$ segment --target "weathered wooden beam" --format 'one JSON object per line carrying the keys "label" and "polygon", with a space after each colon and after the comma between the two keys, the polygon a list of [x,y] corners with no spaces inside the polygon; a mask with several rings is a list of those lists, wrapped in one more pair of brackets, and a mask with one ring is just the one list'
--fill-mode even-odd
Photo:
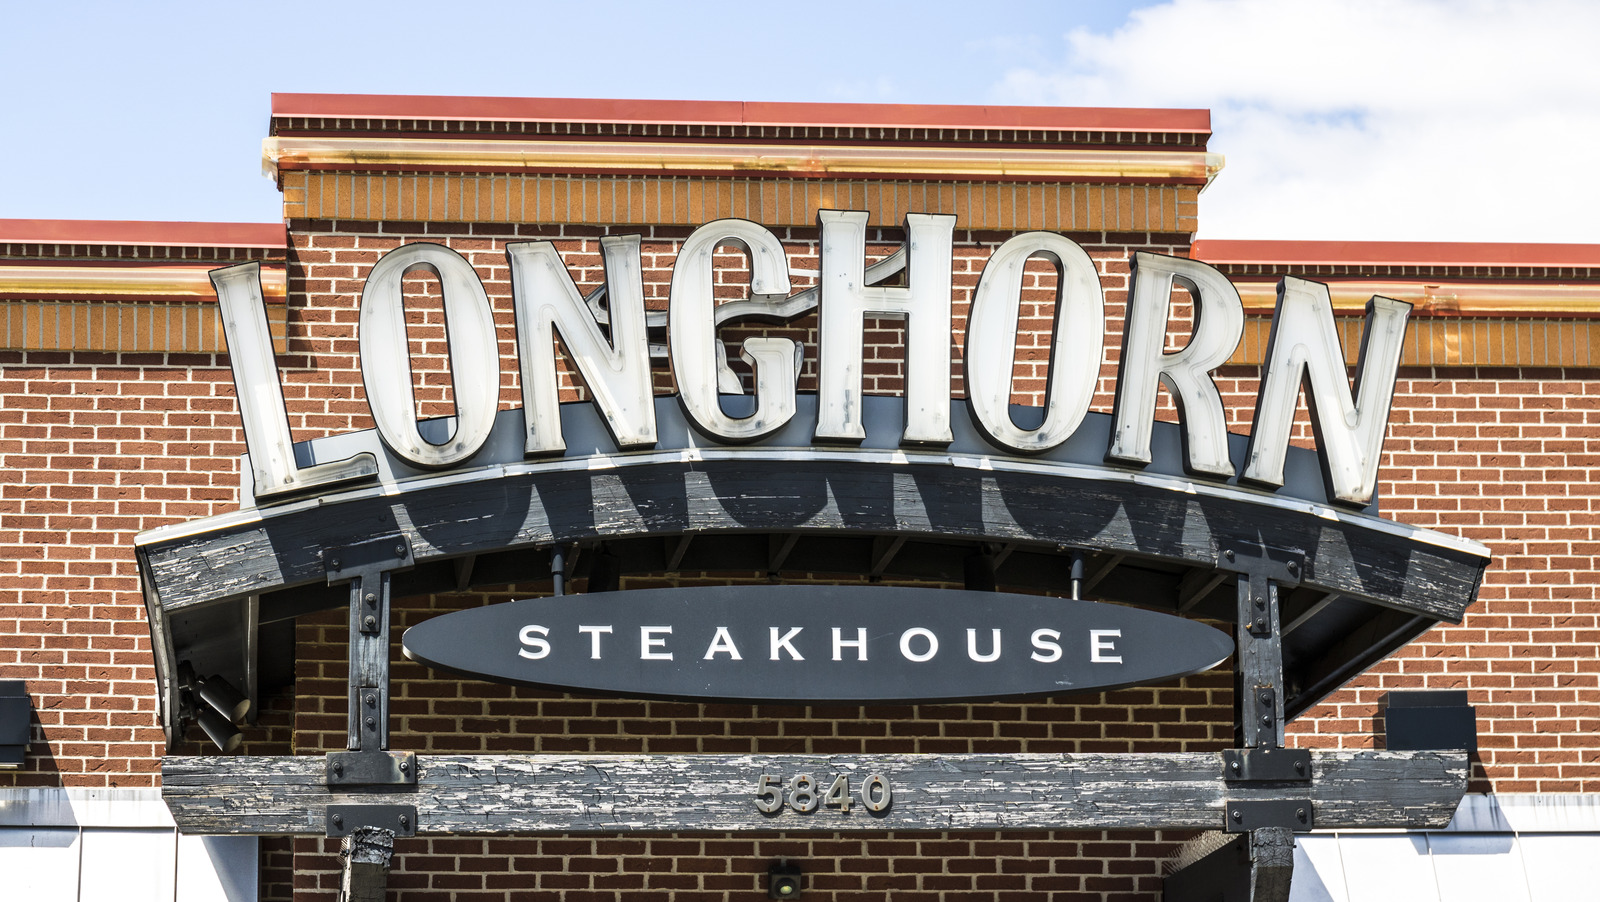
{"label": "weathered wooden beam", "polygon": [[[606,756],[418,756],[419,780],[415,790],[345,788],[329,791],[322,757],[168,757],[163,765],[163,795],[181,830],[191,833],[323,835],[328,804],[415,804],[418,834],[746,831],[1221,829],[1228,802],[1309,799],[1317,828],[1442,827],[1449,821],[1466,788],[1468,757],[1461,751],[1331,751],[1313,753],[1312,780],[1301,784],[1227,783],[1221,753],[814,756],[782,755]],[[850,790],[827,801],[837,776],[846,779]],[[883,799],[884,783],[891,795],[882,810],[870,810]],[[764,775],[773,790],[757,793]]]}
{"label": "weathered wooden beam", "polygon": [[[1198,492],[1190,481],[1138,480],[967,467],[861,452],[861,458],[767,459],[752,450],[737,459],[686,462],[657,456],[623,459],[607,469],[495,469],[460,473],[397,490],[356,490],[316,504],[291,504],[187,524],[183,530],[142,534],[135,546],[151,588],[166,611],[323,581],[322,551],[359,537],[387,534],[400,525],[421,564],[467,555],[636,536],[837,531],[1075,547],[1089,554],[1141,556],[1210,569],[1221,549],[1266,541],[1303,554],[1305,585],[1440,620],[1458,621],[1475,594],[1487,559],[1462,542],[1359,515],[1338,515],[1302,504],[1265,503],[1255,496],[1222,487]],[[682,559],[674,548],[668,570]]]}

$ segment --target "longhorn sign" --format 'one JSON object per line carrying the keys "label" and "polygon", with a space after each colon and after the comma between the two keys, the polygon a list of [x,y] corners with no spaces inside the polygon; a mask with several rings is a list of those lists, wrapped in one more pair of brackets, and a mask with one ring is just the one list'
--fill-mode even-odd
{"label": "longhorn sign", "polygon": [[[742,444],[766,438],[792,419],[803,350],[787,337],[747,337],[740,353],[755,371],[750,414],[732,417],[722,399],[741,390],[727,379],[717,328],[738,318],[785,322],[817,309],[819,322],[816,443],[848,446],[862,443],[864,317],[889,314],[906,317],[904,447],[939,447],[950,444],[952,272],[954,215],[906,214],[904,247],[892,266],[865,264],[867,212],[821,210],[819,214],[821,269],[818,287],[792,295],[784,246],[772,231],[747,220],[723,219],[700,226],[684,241],[672,273],[667,317],[671,365],[685,414],[698,432],[716,444]],[[445,469],[466,466],[487,441],[498,404],[499,356],[490,302],[476,271],[460,253],[439,244],[410,243],[388,252],[372,267],[361,298],[359,345],[367,399],[380,437],[390,452],[417,467]],[[1015,235],[992,252],[973,295],[964,345],[966,412],[999,452],[1033,456],[1069,440],[1089,410],[1104,355],[1104,299],[1095,264],[1081,246],[1057,232],[1033,231]],[[1372,501],[1410,304],[1374,295],[1367,310],[1353,394],[1347,378],[1327,287],[1320,283],[1285,277],[1281,282],[1242,480],[1269,488],[1283,486],[1285,456],[1303,382],[1329,499],[1361,508]],[[639,236],[602,237],[610,340],[551,241],[508,244],[523,400],[524,454],[533,457],[563,454],[554,338],[564,341],[618,450],[648,449],[657,443]],[[1135,252],[1107,461],[1136,467],[1149,463],[1158,382],[1177,401],[1186,471],[1222,481],[1237,475],[1228,455],[1225,410],[1210,373],[1237,350],[1244,322],[1241,298],[1226,276],[1200,261]],[[377,477],[370,454],[306,467],[296,461],[266,325],[257,263],[213,271],[259,502]],[[437,274],[443,293],[456,411],[454,432],[442,442],[431,441],[418,430],[410,378],[403,314],[402,279],[417,269]],[[1035,258],[1048,261],[1057,271],[1047,399],[1036,426],[1016,423],[1008,406],[1025,264]],[[748,255],[748,299],[716,304],[714,250],[736,246]],[[1186,347],[1171,353],[1163,349],[1173,285],[1186,287],[1194,301],[1196,326]],[[874,284],[903,266],[908,274],[904,288]]]}

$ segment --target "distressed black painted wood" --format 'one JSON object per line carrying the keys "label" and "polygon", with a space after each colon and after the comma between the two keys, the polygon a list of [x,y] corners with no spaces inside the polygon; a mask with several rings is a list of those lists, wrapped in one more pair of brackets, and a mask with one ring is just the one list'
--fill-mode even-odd
{"label": "distressed black painted wood", "polygon": [[[1286,790],[1272,784],[1229,785],[1220,753],[1038,754],[821,756],[767,755],[625,756],[420,756],[417,787],[329,791],[322,757],[168,757],[163,765],[163,796],[184,833],[322,835],[329,804],[416,804],[418,835],[497,833],[800,832],[1163,829],[1221,829],[1227,802],[1282,798]],[[1318,828],[1400,827],[1437,828],[1447,824],[1466,788],[1468,757],[1460,751],[1331,751],[1313,753],[1313,781],[1292,791],[1312,801]],[[770,815],[757,807],[757,783],[764,774],[783,784],[809,773],[823,791],[841,774],[856,792],[876,772],[892,787],[892,802],[876,814],[856,798],[847,812],[828,804],[803,814],[786,804]]]}

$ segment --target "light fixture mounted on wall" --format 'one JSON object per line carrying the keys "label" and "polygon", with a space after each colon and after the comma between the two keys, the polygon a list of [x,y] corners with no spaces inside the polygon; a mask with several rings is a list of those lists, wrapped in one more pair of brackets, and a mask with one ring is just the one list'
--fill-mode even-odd
{"label": "light fixture mounted on wall", "polygon": [[198,677],[186,661],[180,668],[179,678],[181,687],[189,694],[196,721],[212,742],[226,755],[235,751],[242,742],[242,732],[236,727],[245,721],[251,709],[251,702],[246,695],[220,676]]}
{"label": "light fixture mounted on wall", "polygon": [[791,899],[799,897],[802,890],[802,872],[798,865],[790,864],[786,861],[781,861],[769,867],[767,888],[769,899]]}

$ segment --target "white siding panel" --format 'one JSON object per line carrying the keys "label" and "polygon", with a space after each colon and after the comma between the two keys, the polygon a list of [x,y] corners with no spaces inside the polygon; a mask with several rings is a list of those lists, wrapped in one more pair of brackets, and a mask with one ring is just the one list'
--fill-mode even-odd
{"label": "white siding panel", "polygon": [[1512,834],[1431,833],[1428,837],[1441,902],[1529,902],[1524,864],[1517,837]]}
{"label": "white siding panel", "polygon": [[1600,898],[1600,834],[1524,834],[1517,836],[1525,864],[1530,896],[1533,902],[1563,902]]}
{"label": "white siding panel", "polygon": [[1346,887],[1338,837],[1334,835],[1308,835],[1296,835],[1295,862],[1291,885],[1290,902],[1351,902]]}
{"label": "white siding panel", "polygon": [[83,867],[79,902],[174,902],[176,859],[176,833],[162,829],[146,830],[98,828],[85,830],[83,834]]}
{"label": "white siding panel", "polygon": [[1349,898],[1363,902],[1437,902],[1439,897],[1426,837],[1421,834],[1340,834],[1338,838]]}
{"label": "white siding panel", "polygon": [[258,895],[257,837],[252,836],[180,836],[177,843],[177,902],[256,902]]}
{"label": "white siding panel", "polygon": [[26,827],[0,827],[0,896],[30,902],[77,902],[81,847],[79,830],[74,828]]}

